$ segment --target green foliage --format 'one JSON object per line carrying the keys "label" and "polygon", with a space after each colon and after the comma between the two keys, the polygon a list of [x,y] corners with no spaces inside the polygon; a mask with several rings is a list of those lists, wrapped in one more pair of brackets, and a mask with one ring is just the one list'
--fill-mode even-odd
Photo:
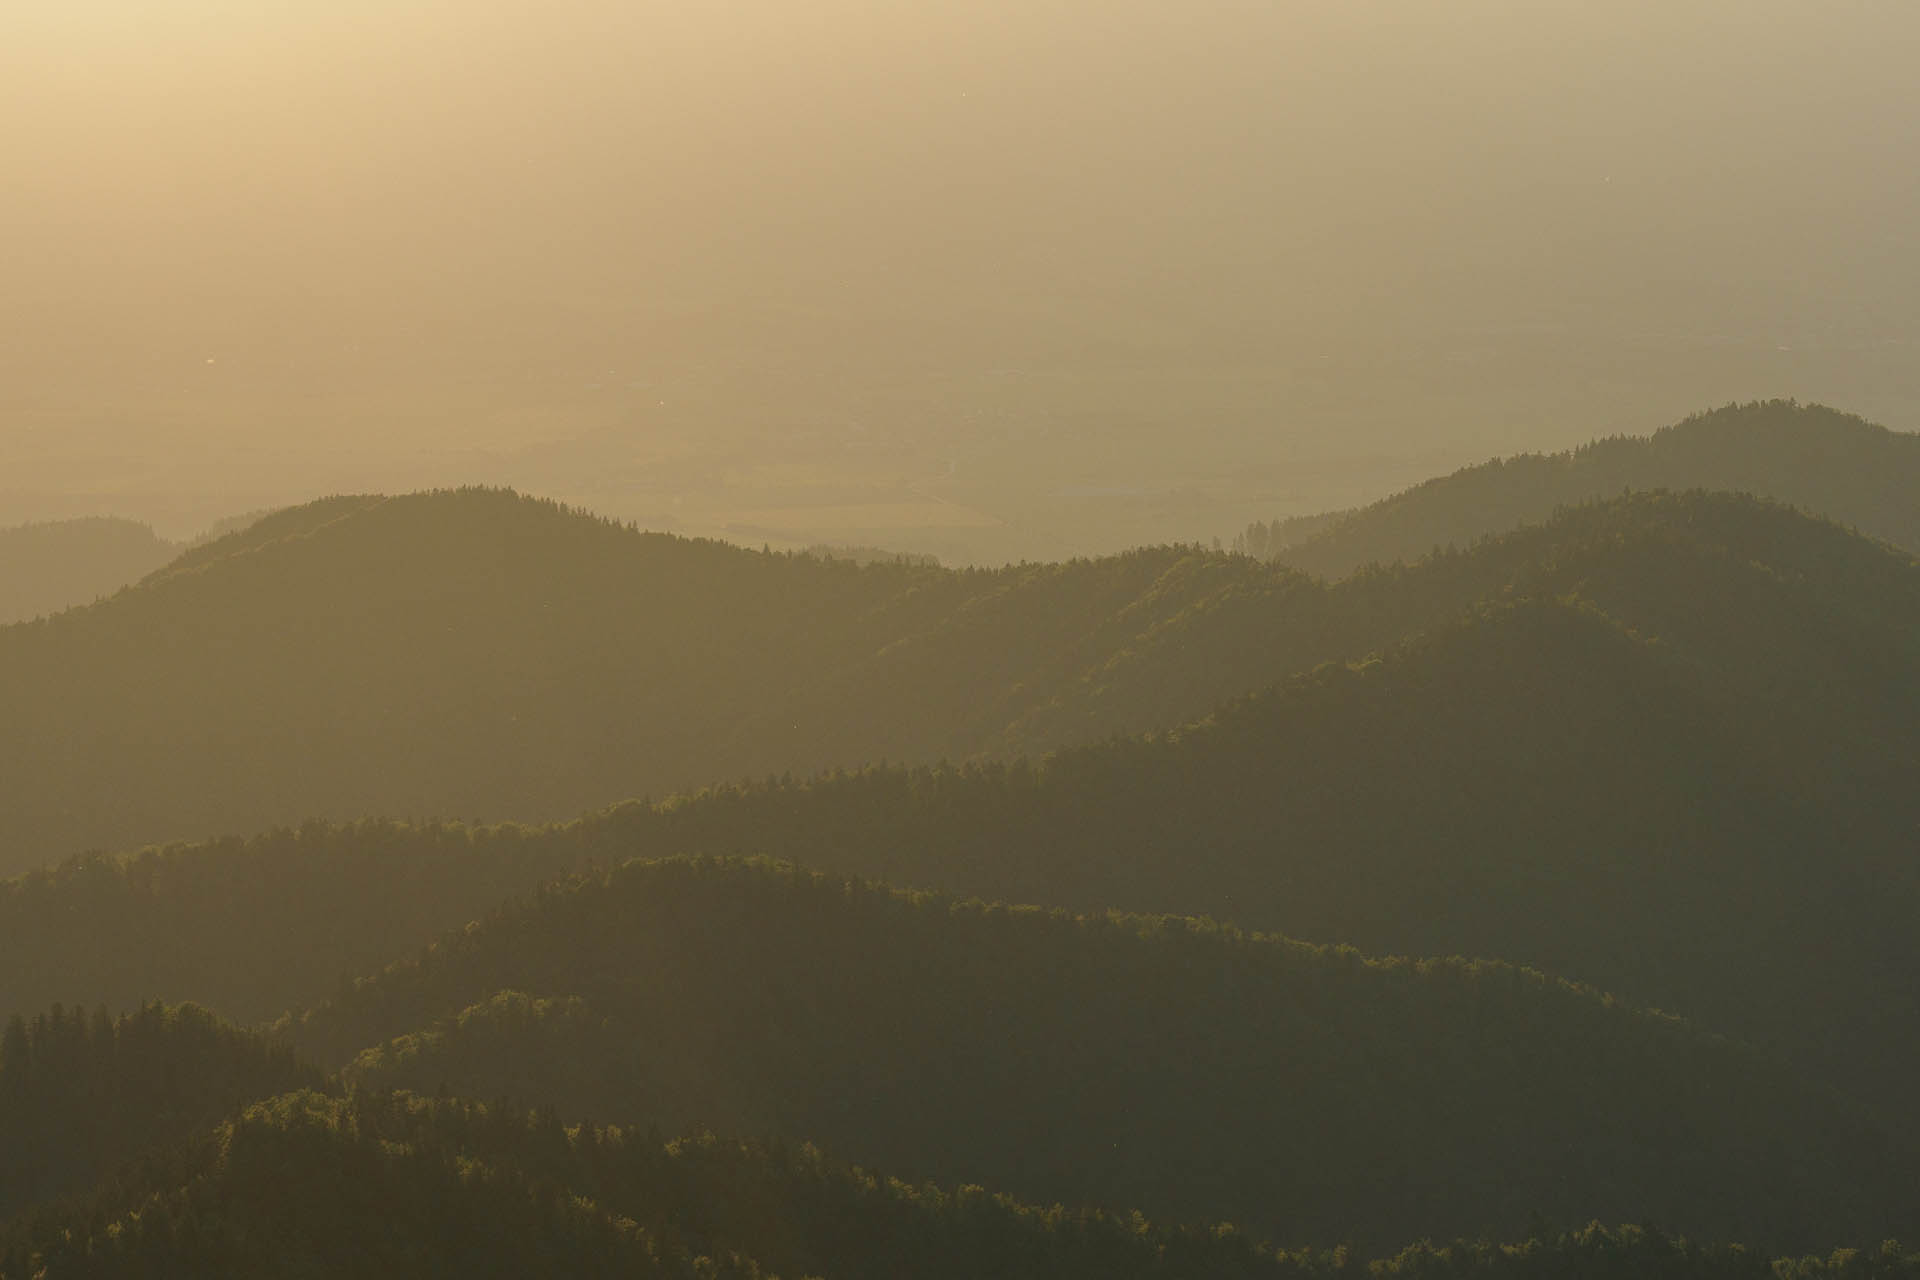
{"label": "green foliage", "polygon": [[1184,918],[1070,915],[901,893],[766,864],[700,860],[634,864],[563,887],[447,939],[287,1028],[295,1044],[329,1062],[353,1058],[351,1078],[367,1086],[487,1096],[518,1089],[571,1115],[813,1140],[911,1179],[989,1185],[1031,1201],[1093,1204],[1185,1220],[1221,1216],[1282,1241],[1360,1240],[1376,1244],[1524,1225],[1527,1213],[1655,1220],[1780,1247],[1883,1237],[1912,1209],[1894,1189],[1913,1176],[1912,1156],[1839,1101],[1797,1082],[1752,1051],[1540,975],[1485,961],[1376,961]]}
{"label": "green foliage", "polygon": [[321,1081],[320,1072],[296,1062],[289,1051],[232,1029],[194,1006],[165,1007],[155,1003],[114,1021],[101,1009],[91,1016],[56,1005],[28,1020],[15,1014],[0,1037],[0,1220],[34,1202],[81,1189],[128,1160],[215,1123],[250,1101]]}

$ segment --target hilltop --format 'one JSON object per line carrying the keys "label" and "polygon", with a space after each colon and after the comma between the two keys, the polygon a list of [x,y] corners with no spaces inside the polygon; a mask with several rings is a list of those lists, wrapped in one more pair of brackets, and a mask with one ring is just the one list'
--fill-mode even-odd
{"label": "hilltop", "polygon": [[[1282,575],[1265,595],[1232,578],[1216,604],[1187,610],[1048,705],[1075,727],[1111,724],[1116,701],[1174,711],[1229,680],[1278,682],[1177,730],[962,766],[876,768],[720,787],[657,803],[631,803],[553,830],[365,822],[67,863],[0,891],[0,994],[20,1008],[59,998],[200,1000],[236,1017],[272,1018],[557,874],[640,855],[758,853],[906,884],[1086,910],[1182,911],[1375,953],[1491,955],[1576,978],[1768,1046],[1894,1115],[1912,1116],[1902,1066],[1920,1051],[1908,974],[1920,963],[1908,928],[1920,891],[1910,856],[1920,754],[1920,573],[1911,559],[1826,523],[1736,497],[1635,495],[1451,556],[1322,588]],[[1372,656],[1284,676],[1287,659],[1329,639],[1231,645],[1251,634],[1285,635],[1300,601],[1334,604],[1387,632],[1480,596],[1485,603]],[[1249,562],[1197,559],[1182,583]],[[993,659],[985,643],[952,646],[955,663]],[[877,673],[868,691],[877,714],[893,694]],[[773,570],[811,564],[724,551]]]}
{"label": "hilltop", "polygon": [[11,790],[0,824],[0,867],[23,868],[81,850],[370,815],[553,822],[629,797],[689,791],[723,779],[901,761],[1016,759],[1123,733],[1169,729],[1324,662],[1358,659],[1465,614],[1481,601],[1571,591],[1754,686],[1811,687],[1815,670],[1867,721],[1893,719],[1902,704],[1880,698],[1873,658],[1912,617],[1913,561],[1833,526],[1748,500],[1700,495],[1615,500],[1449,558],[1327,586],[1297,571],[1193,548],[1161,547],[1093,561],[966,571],[776,555],[640,532],[505,492],[463,491],[395,499],[345,498],[284,512],[194,551],[113,600],[0,632],[0,770]]}
{"label": "hilltop", "polygon": [[1559,507],[1618,495],[1623,489],[1706,489],[1748,493],[1820,514],[1913,552],[1920,550],[1920,434],[1895,432],[1825,406],[1778,400],[1735,405],[1704,413],[1645,437],[1612,436],[1565,453],[1521,455],[1469,467],[1361,508],[1250,526],[1235,542],[1248,552],[1334,578],[1364,565],[1414,561],[1437,548],[1464,548],[1484,537],[1548,518]]}

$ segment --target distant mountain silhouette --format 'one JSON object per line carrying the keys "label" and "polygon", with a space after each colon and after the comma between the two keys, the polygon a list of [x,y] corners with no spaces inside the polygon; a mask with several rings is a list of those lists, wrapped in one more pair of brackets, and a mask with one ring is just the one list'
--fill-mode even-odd
{"label": "distant mountain silhouette", "polygon": [[1776,400],[1731,406],[1695,416],[1646,438],[1613,436],[1566,453],[1498,459],[1427,482],[1364,508],[1252,525],[1235,542],[1241,549],[1328,577],[1340,577],[1365,564],[1415,560],[1437,548],[1466,547],[1481,538],[1548,518],[1557,507],[1618,495],[1624,489],[1703,489],[1741,492],[1793,505],[1920,553],[1920,435],[1894,432],[1828,407]]}
{"label": "distant mountain silhouette", "polygon": [[149,525],[123,519],[96,517],[24,525],[0,529],[0,625],[52,614],[108,596],[161,567],[180,550],[176,545],[159,537]]}

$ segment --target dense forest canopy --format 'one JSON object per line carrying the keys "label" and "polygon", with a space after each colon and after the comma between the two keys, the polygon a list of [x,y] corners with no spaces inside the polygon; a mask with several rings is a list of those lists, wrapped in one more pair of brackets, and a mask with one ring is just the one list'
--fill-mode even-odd
{"label": "dense forest canopy", "polygon": [[1765,1250],[1703,1246],[1653,1227],[1537,1229],[1529,1240],[1502,1246],[1481,1238],[1417,1245],[1373,1258],[1351,1246],[1272,1249],[1230,1225],[1172,1226],[1131,1214],[1035,1205],[978,1186],[940,1187],[837,1162],[810,1145],[697,1137],[668,1142],[630,1128],[586,1123],[563,1127],[550,1112],[497,1103],[356,1091],[347,1097],[308,1089],[257,1102],[201,1138],[95,1191],[0,1226],[0,1278],[409,1274],[420,1277],[548,1274],[748,1280],[815,1275],[852,1280],[1099,1277],[1103,1280],[1390,1280],[1458,1276],[1527,1280],[1575,1274],[1601,1280],[1655,1275],[1713,1280],[1911,1280],[1920,1259],[1894,1242],[1773,1260]]}
{"label": "dense forest canopy", "polygon": [[909,1178],[985,1183],[1033,1200],[1096,1204],[1182,1219],[1217,1214],[1285,1243],[1353,1239],[1383,1247],[1420,1236],[1524,1230],[1529,1212],[1662,1221],[1693,1232],[1799,1250],[1813,1241],[1903,1231],[1909,1149],[1839,1098],[1739,1046],[1550,978],[1495,963],[1385,961],[1178,918],[1068,915],[917,895],[768,864],[705,860],[635,863],[569,884],[463,930],[287,1026],[293,1044],[331,1064],[397,1035],[351,1065],[369,1086],[545,1097],[571,1116],[626,1115],[673,1132],[698,1127],[811,1139]]}
{"label": "dense forest canopy", "polygon": [[36,1203],[83,1192],[131,1160],[198,1136],[255,1099],[321,1083],[322,1074],[286,1049],[241,1032],[193,1006],[165,1006],[155,1003],[115,1018],[102,1006],[88,1012],[55,1004],[28,1017],[11,1014],[0,1034],[0,1207],[0,1224]]}

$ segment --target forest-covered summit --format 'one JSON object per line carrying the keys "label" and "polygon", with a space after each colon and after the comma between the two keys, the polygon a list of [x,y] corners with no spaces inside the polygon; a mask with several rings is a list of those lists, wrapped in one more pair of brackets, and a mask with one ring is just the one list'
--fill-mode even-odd
{"label": "forest-covered summit", "polygon": [[0,868],[22,868],[79,850],[370,815],[558,820],[638,794],[668,794],[739,776],[900,761],[1001,759],[1200,719],[1219,704],[1330,660],[1355,659],[1452,618],[1484,599],[1548,593],[1581,595],[1705,665],[1810,689],[1802,656],[1867,718],[1892,714],[1868,687],[1880,654],[1913,624],[1919,577],[1910,558],[1820,521],[1744,499],[1702,494],[1615,499],[1456,555],[1328,586],[1294,570],[1192,548],[1162,547],[1099,560],[964,571],[786,556],[644,533],[501,491],[461,491],[388,499],[339,499],[277,516],[201,549],[112,600],[0,631],[0,771],[10,791],[0,818]]}
{"label": "forest-covered summit", "polygon": [[1548,518],[1556,508],[1616,495],[1624,489],[1705,489],[1747,493],[1802,508],[1915,552],[1920,548],[1920,434],[1896,432],[1826,406],[1777,400],[1728,406],[1694,416],[1646,437],[1612,436],[1563,453],[1497,459],[1432,480],[1362,508],[1251,525],[1235,540],[1238,548],[1328,577],[1339,577],[1365,564],[1413,561],[1437,548],[1464,547],[1484,537]]}

